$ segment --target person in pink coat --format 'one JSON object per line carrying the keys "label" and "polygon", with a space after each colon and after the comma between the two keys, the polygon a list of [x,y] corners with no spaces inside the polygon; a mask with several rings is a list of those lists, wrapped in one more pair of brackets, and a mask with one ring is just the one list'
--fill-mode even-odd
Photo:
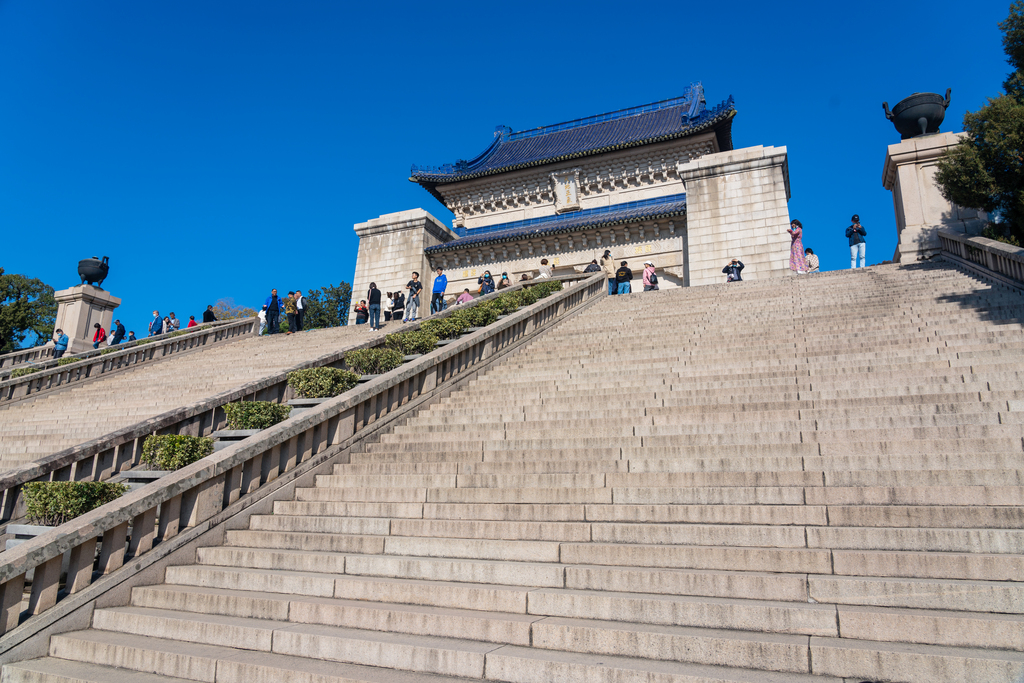
{"label": "person in pink coat", "polygon": [[788,230],[791,237],[790,270],[794,271],[799,274],[805,274],[807,271],[807,267],[804,249],[802,242],[802,223],[795,219],[791,221],[791,226]]}

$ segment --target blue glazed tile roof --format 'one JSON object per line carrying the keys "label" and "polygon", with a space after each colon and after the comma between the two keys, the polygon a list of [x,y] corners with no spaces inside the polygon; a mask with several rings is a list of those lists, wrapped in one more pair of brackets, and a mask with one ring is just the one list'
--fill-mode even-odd
{"label": "blue glazed tile roof", "polygon": [[662,217],[667,217],[685,214],[686,206],[685,193],[557,215],[506,223],[471,229],[457,228],[459,239],[426,248],[424,253],[431,254],[458,250],[468,247],[474,247],[513,241],[528,237],[573,232],[608,225],[637,222]]}
{"label": "blue glazed tile roof", "polygon": [[735,113],[733,97],[710,109],[704,109],[703,87],[696,83],[681,97],[546,127],[516,132],[499,125],[493,143],[476,158],[436,167],[412,167],[410,180],[422,185],[440,199],[434,188],[438,185],[569,159],[687,136],[708,130],[716,130],[721,150],[732,150],[731,121]]}

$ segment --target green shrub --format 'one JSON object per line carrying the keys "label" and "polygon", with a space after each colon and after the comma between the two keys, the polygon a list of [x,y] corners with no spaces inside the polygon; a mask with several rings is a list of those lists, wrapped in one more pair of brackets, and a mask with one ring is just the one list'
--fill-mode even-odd
{"label": "green shrub", "polygon": [[24,484],[22,489],[25,499],[27,511],[26,515],[30,523],[52,526],[57,526],[97,508],[116,499],[129,490],[127,484],[104,482],[82,482],[61,481],[57,482],[32,482]]}
{"label": "green shrub", "polygon": [[384,374],[402,365],[404,354],[399,350],[387,348],[370,348],[351,351],[345,354],[344,363],[360,374]]}
{"label": "green shrub", "polygon": [[117,346],[119,347],[114,347],[102,350],[99,355],[105,355],[113,353],[124,350],[127,347]]}
{"label": "green shrub", "polygon": [[466,318],[462,315],[463,311],[458,311],[444,318],[427,320],[422,323],[420,329],[434,335],[439,339],[457,339],[466,328],[470,326]]}
{"label": "green shrub", "polygon": [[63,357],[58,359],[58,366],[62,366],[71,364],[83,360],[76,357]]}
{"label": "green shrub", "polygon": [[214,449],[213,439],[206,437],[196,437],[184,435],[152,435],[147,437],[144,443],[141,461],[158,470],[177,470],[195,462],[213,453]]}
{"label": "green shrub", "polygon": [[327,367],[320,367],[291,372],[288,376],[288,383],[294,390],[297,396],[304,398],[327,398],[336,396],[341,394],[357,385],[359,376],[355,373],[342,369]]}
{"label": "green shrub", "polygon": [[189,330],[176,330],[178,331],[171,332],[168,336],[168,338],[181,336],[189,333]]}
{"label": "green shrub", "polygon": [[43,368],[33,367],[27,368],[17,368],[13,370],[11,374],[11,378],[16,378],[24,376],[41,371]]}
{"label": "green shrub", "polygon": [[462,310],[457,313],[463,316],[470,327],[484,327],[491,324],[497,320],[499,313],[498,307],[494,305],[494,301],[490,301]]}
{"label": "green shrub", "polygon": [[519,308],[519,303],[518,291],[505,293],[496,298],[491,304],[500,315],[507,315],[513,313]]}
{"label": "green shrub", "polygon": [[529,289],[536,291],[538,298],[544,298],[554,293],[563,289],[562,282],[557,280],[550,280],[533,286]]}
{"label": "green shrub", "polygon": [[292,407],[283,404],[261,401],[242,402],[226,404],[223,408],[227,417],[229,429],[245,430],[250,429],[266,429],[288,418]]}
{"label": "green shrub", "polygon": [[428,331],[423,329],[419,330],[387,335],[385,339],[385,344],[387,348],[393,349],[399,351],[404,355],[419,354],[426,354],[433,350],[437,344],[437,336]]}

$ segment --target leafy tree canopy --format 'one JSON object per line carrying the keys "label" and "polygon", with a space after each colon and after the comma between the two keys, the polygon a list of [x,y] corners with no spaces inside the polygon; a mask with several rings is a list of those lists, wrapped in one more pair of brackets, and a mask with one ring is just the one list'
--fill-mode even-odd
{"label": "leafy tree canopy", "polygon": [[27,338],[31,346],[45,343],[51,339],[55,322],[57,304],[54,298],[54,288],[37,279],[15,274],[6,274],[0,267],[0,353],[8,353],[23,347]]}
{"label": "leafy tree canopy", "polygon": [[257,315],[257,311],[252,308],[236,305],[233,298],[220,298],[214,305],[213,311],[218,321],[249,318]]}
{"label": "leafy tree canopy", "polygon": [[1024,243],[1024,0],[1016,0],[1011,4],[1008,18],[999,24],[1004,33],[1003,46],[1009,63],[1014,69],[1003,83],[1007,94],[990,99],[987,105],[974,113],[968,112],[964,119],[965,138],[947,153],[939,164],[936,181],[944,197],[957,205],[986,210],[998,220],[987,235],[1018,244]]}
{"label": "leafy tree canopy", "polygon": [[351,300],[351,285],[343,281],[336,285],[328,285],[318,289],[312,289],[305,293],[306,307],[303,323],[306,329],[325,328],[347,325]]}

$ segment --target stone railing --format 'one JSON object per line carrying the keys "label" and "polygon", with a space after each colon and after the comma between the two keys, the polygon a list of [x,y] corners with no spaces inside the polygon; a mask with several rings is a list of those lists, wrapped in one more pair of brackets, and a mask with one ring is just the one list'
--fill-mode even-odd
{"label": "stone railing", "polygon": [[34,362],[37,363],[45,361],[53,357],[54,347],[51,343],[51,345],[39,346],[20,350],[5,354],[0,355],[0,371],[9,372],[11,368],[26,363]]}
{"label": "stone railing", "polygon": [[[0,407],[103,375],[158,361],[171,355],[237,339],[257,332],[258,319],[254,317],[205,325],[199,330],[190,333],[187,329],[112,347],[108,347],[74,355],[76,362],[60,366],[56,359],[51,359],[43,365],[33,364],[32,368],[41,368],[33,373],[0,381]],[[24,363],[13,369],[26,368],[28,364]]]}
{"label": "stone railing", "polygon": [[979,236],[971,236],[946,230],[938,230],[942,257],[961,264],[978,273],[1018,287],[1024,285],[1024,248],[1014,246]]}
{"label": "stone railing", "polygon": [[[160,554],[175,547],[175,538],[192,527],[210,524],[215,516],[248,503],[242,499],[306,463],[324,464],[329,457],[378,427],[462,380],[573,312],[606,296],[605,275],[599,273],[581,283],[567,288],[298,415],[127,494],[114,501],[0,554],[0,632],[6,633],[20,624],[27,573],[33,572],[24,632],[37,632],[32,618],[75,596],[131,560],[132,564],[110,582],[119,584],[146,563],[145,554],[160,545]],[[61,590],[62,560],[68,559],[65,589]]]}

